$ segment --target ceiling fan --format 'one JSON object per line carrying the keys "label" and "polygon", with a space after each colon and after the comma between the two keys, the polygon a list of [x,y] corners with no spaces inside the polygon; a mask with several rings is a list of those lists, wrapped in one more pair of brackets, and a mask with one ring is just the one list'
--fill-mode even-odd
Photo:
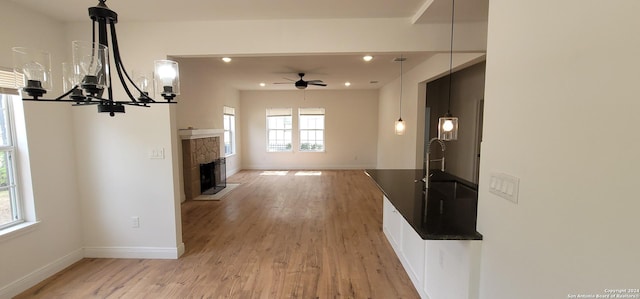
{"label": "ceiling fan", "polygon": [[273,84],[294,84],[297,89],[305,89],[309,86],[307,85],[322,86],[328,86],[321,80],[310,80],[306,81],[302,79],[305,75],[305,73],[297,73],[300,78],[300,79],[296,81],[292,79],[284,78],[293,82],[277,82]]}

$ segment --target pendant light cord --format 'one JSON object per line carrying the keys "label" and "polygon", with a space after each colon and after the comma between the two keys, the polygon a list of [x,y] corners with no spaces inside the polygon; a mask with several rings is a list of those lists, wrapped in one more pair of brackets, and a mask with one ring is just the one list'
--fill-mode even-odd
{"label": "pendant light cord", "polygon": [[403,83],[403,57],[401,54],[400,61],[400,103],[399,107],[400,109],[399,114],[401,120],[402,109],[402,105]]}
{"label": "pendant light cord", "polygon": [[450,53],[449,84],[448,105],[448,109],[447,114],[449,117],[450,113],[451,100],[452,88],[452,67],[453,53],[454,31],[454,24],[455,0],[452,0],[451,19],[451,30],[450,49]]}

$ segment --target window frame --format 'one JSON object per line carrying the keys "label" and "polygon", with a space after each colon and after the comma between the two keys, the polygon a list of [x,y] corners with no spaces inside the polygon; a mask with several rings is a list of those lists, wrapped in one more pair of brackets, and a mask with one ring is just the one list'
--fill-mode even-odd
{"label": "window frame", "polygon": [[[326,152],[326,136],[325,132],[326,128],[325,126],[326,122],[326,108],[298,108],[298,126],[299,140],[298,151],[303,152],[311,152],[309,153],[318,152]],[[321,128],[303,128],[305,121],[304,119],[308,116],[322,116],[322,124]],[[311,132],[314,132],[315,138],[313,138],[314,144],[313,142],[314,147],[318,141],[322,141],[322,147],[319,149],[303,149],[304,145],[310,142],[302,142],[312,140],[308,138],[303,139],[302,135],[307,135]],[[318,132],[321,134],[321,138],[319,139],[317,137]],[[303,134],[305,131],[307,134]]]}
{"label": "window frame", "polygon": [[[6,190],[8,191],[12,220],[5,223],[0,223],[0,231],[23,223],[26,221],[22,199],[19,192],[19,175],[16,163],[17,157],[16,137],[14,111],[11,97],[16,96],[4,89],[0,91],[0,101],[5,102],[7,130],[8,145],[4,145],[0,144],[0,156],[3,153],[7,153],[7,177],[8,185],[5,187],[0,187],[0,192]],[[0,110],[0,114],[5,112]]]}
{"label": "window frame", "polygon": [[[293,152],[293,142],[294,144],[293,135],[293,121],[292,108],[266,108],[266,151],[270,153],[287,152]],[[272,131],[276,136],[281,131],[282,138],[284,149],[278,149],[272,146],[272,137]],[[270,118],[277,118],[288,118],[289,127],[287,127],[287,120],[285,119],[283,121],[283,128],[271,128],[270,122]],[[280,138],[273,138],[277,142]],[[286,144],[288,138],[289,143]]]}
{"label": "window frame", "polygon": [[[223,123],[224,137],[226,137],[228,132],[230,143],[229,141],[230,152],[227,152],[227,147],[226,138],[223,138],[224,140],[225,157],[232,156],[236,154],[236,127],[235,108],[224,106],[223,109]],[[227,130],[227,124],[230,127]]]}

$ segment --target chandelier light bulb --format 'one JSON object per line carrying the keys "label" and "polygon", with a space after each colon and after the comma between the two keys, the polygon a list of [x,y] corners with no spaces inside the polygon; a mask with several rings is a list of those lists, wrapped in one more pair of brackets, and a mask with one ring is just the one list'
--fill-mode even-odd
{"label": "chandelier light bulb", "polygon": [[24,75],[30,80],[36,80],[41,82],[45,81],[46,78],[45,67],[41,64],[37,62],[33,61],[31,61],[23,66]]}
{"label": "chandelier light bulb", "polygon": [[144,92],[148,92],[149,88],[149,82],[147,77],[140,77],[138,81],[138,87]]}
{"label": "chandelier light bulb", "polygon": [[81,87],[88,95],[100,97],[105,88],[109,88],[108,76],[109,71],[108,48],[104,45],[95,42],[79,41],[73,41],[72,44],[73,69],[78,71],[78,77],[81,78]]}
{"label": "chandelier light bulb", "polygon": [[49,53],[43,51],[21,47],[13,47],[12,52],[14,65],[15,83],[19,87],[27,94],[32,97],[36,98],[46,94],[46,92],[52,88],[51,77],[51,58]]}
{"label": "chandelier light bulb", "polygon": [[176,71],[169,65],[161,65],[160,67],[159,65],[157,72],[164,85],[171,85],[171,84],[173,80],[176,76]]}
{"label": "chandelier light bulb", "polygon": [[161,92],[161,94],[166,100],[171,101],[175,96],[179,94],[179,75],[178,66],[177,62],[169,60],[156,60],[155,63],[156,90]]}
{"label": "chandelier light bulb", "polygon": [[147,92],[147,94],[150,90],[151,84],[150,79],[150,75],[147,74],[143,72],[138,71],[134,71],[133,74],[133,78],[135,85],[143,92]]}
{"label": "chandelier light bulb", "polygon": [[91,56],[84,56],[81,60],[79,65],[82,70],[83,73],[86,74],[96,76],[102,68],[102,63],[98,60]]}
{"label": "chandelier light bulb", "polygon": [[80,74],[79,70],[71,63],[64,62],[62,63],[63,77],[63,89],[65,90],[69,90],[76,86],[80,84],[82,78],[80,78],[78,74]]}

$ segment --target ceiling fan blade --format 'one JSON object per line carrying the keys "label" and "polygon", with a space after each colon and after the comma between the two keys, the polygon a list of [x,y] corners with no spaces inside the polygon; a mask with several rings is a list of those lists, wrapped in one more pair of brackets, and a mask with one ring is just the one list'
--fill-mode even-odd
{"label": "ceiling fan blade", "polygon": [[321,86],[327,86],[327,84],[323,83],[310,82],[306,82],[310,85]]}
{"label": "ceiling fan blade", "polygon": [[295,84],[295,82],[275,82],[272,84]]}
{"label": "ceiling fan blade", "polygon": [[321,80],[310,80],[306,82],[310,83],[323,83],[323,81]]}

